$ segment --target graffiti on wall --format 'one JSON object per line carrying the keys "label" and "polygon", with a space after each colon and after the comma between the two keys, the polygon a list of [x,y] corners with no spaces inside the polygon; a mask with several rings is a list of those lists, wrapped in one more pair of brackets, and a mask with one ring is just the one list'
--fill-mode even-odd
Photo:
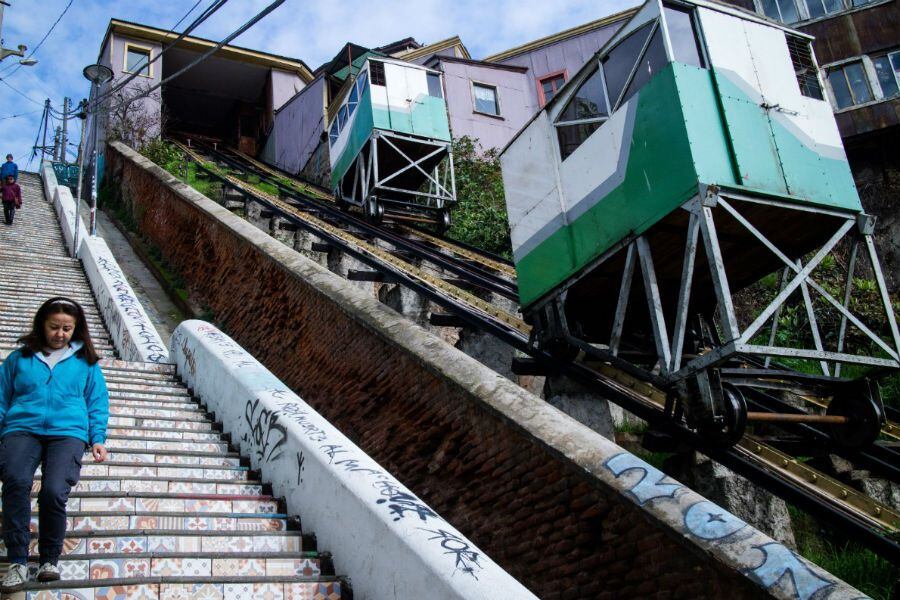
{"label": "graffiti on wall", "polygon": [[[451,558],[454,570],[476,579],[479,571],[483,569],[483,554],[423,501],[412,493],[367,455],[327,424],[325,420],[287,388],[238,345],[212,325],[198,325],[194,330],[224,358],[229,367],[239,372],[242,382],[254,390],[253,397],[245,401],[243,419],[236,425],[240,438],[260,462],[271,466],[278,461],[290,460],[297,473],[297,485],[302,485],[311,450],[320,454],[324,463],[336,470],[362,479],[365,485],[374,490],[373,505],[378,510],[383,510],[392,523],[415,522],[427,542],[436,546],[441,554]],[[190,352],[189,342],[176,331],[173,337],[173,347],[178,347],[192,362],[191,368],[195,370],[196,352]],[[303,438],[302,450],[289,453],[292,435]]]}
{"label": "graffiti on wall", "polygon": [[[106,300],[107,308],[103,312],[110,328],[117,328],[121,331],[131,331],[134,335],[134,342],[148,362],[158,363],[168,361],[168,353],[155,328],[143,310],[124,274],[111,256],[104,256],[104,252],[96,252],[96,263],[101,273],[109,284],[110,295]],[[119,321],[119,314],[123,314],[128,324]],[[119,310],[115,310],[116,305]]]}
{"label": "graffiti on wall", "polygon": [[795,598],[802,600],[823,597],[822,591],[836,586],[838,582],[822,577],[828,573],[814,571],[811,564],[783,545],[775,541],[717,505],[705,499],[632,454],[623,451],[608,459],[603,466],[614,476],[616,484],[640,506],[653,510],[658,509],[664,520],[678,530],[702,543],[712,544],[738,569],[767,590],[775,588],[792,590]]}

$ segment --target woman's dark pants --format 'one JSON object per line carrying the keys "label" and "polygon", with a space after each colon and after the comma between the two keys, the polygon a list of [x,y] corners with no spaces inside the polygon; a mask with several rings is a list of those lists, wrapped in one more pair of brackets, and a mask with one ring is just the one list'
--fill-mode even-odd
{"label": "woman's dark pants", "polygon": [[39,511],[39,549],[40,563],[50,562],[56,564],[61,552],[66,530],[66,504],[71,488],[79,481],[82,458],[86,447],[85,442],[77,438],[61,436],[40,436],[22,432],[14,432],[5,436],[0,443],[0,478],[2,482],[2,514],[3,536],[9,561],[25,564],[29,549],[31,509],[30,497],[34,475],[38,465],[42,467],[41,487],[38,495]]}

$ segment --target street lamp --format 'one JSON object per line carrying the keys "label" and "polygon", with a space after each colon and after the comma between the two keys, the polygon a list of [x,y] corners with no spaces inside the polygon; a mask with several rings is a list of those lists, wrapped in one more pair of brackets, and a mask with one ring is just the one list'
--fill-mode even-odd
{"label": "street lamp", "polygon": [[38,60],[34,58],[30,57],[26,58],[24,58],[19,61],[19,64],[23,66],[32,66],[38,63]]}
{"label": "street lamp", "polygon": [[95,90],[99,96],[98,86],[108,82],[113,79],[113,72],[110,68],[100,64],[93,64],[84,68],[83,73],[84,77],[90,81],[92,85],[90,97],[94,98],[95,105],[89,109],[92,114],[92,132],[93,152],[92,156],[94,168],[92,183],[90,218],[90,227],[89,232],[91,236],[96,235],[96,217],[97,191],[99,171],[98,157],[97,120],[99,113],[99,101],[95,95]]}

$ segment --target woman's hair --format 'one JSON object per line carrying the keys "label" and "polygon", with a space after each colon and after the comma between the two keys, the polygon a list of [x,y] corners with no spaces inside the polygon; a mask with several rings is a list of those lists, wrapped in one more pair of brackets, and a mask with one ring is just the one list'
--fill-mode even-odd
{"label": "woman's hair", "polygon": [[44,324],[52,315],[62,313],[75,317],[75,326],[71,341],[80,341],[84,344],[77,354],[82,357],[91,365],[95,364],[99,359],[92,342],[83,309],[76,301],[63,297],[53,297],[44,302],[35,314],[31,332],[19,338],[18,342],[24,345],[22,352],[23,356],[30,356],[39,352],[49,345],[44,334]]}

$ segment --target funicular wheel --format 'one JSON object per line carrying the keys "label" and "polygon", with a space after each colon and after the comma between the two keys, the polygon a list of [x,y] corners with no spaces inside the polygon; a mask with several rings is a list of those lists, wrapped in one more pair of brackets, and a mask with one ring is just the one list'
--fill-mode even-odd
{"label": "funicular wheel", "polygon": [[676,397],[681,399],[677,404],[684,413],[688,425],[707,441],[719,446],[730,447],[737,443],[743,436],[747,425],[748,415],[746,400],[740,389],[731,383],[723,383],[717,369],[707,369],[680,383],[676,388]]}
{"label": "funicular wheel", "polygon": [[385,210],[383,204],[379,203],[377,197],[372,196],[367,200],[364,207],[365,217],[368,222],[375,224],[379,224],[383,222]]}
{"label": "funicular wheel", "polygon": [[739,388],[729,383],[723,383],[721,387],[721,412],[715,421],[709,420],[701,423],[697,430],[704,436],[708,438],[716,444],[723,446],[733,446],[743,437],[747,422],[747,405],[743,394]]}
{"label": "funicular wheel", "polygon": [[436,225],[437,231],[440,235],[444,235],[449,229],[451,225],[451,218],[449,210],[450,209],[444,208],[438,214]]}
{"label": "funicular wheel", "polygon": [[826,411],[827,416],[845,417],[847,422],[830,424],[829,433],[836,443],[845,448],[851,449],[862,448],[870,445],[877,439],[886,421],[885,413],[877,385],[869,379],[861,379],[842,385],[835,393]]}

